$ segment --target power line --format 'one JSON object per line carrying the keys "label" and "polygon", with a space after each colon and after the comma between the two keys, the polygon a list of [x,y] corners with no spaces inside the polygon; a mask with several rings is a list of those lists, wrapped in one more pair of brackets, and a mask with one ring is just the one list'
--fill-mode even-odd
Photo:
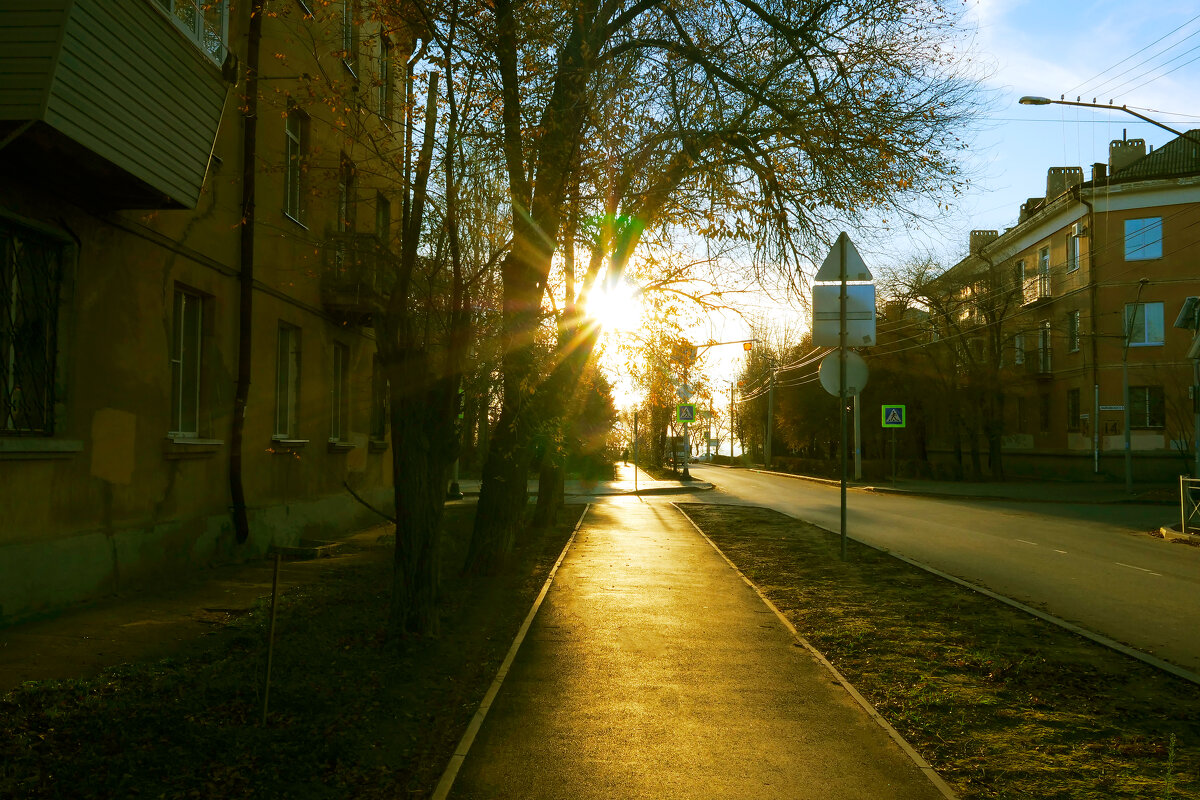
{"label": "power line", "polygon": [[[1066,91],[1066,94],[1071,94],[1133,58],[1199,19],[1200,14],[1190,19],[1126,57]],[[1129,68],[1134,69],[1141,64]]]}

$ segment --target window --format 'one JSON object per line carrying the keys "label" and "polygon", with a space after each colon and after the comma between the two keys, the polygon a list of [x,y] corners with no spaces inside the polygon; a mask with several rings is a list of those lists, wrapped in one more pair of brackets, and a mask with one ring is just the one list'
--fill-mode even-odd
{"label": "window", "polygon": [[200,408],[203,313],[204,300],[200,295],[178,287],[174,292],[173,330],[171,360],[171,433],[175,435],[195,437],[200,433]]}
{"label": "window", "polygon": [[167,14],[181,31],[214,62],[221,64],[225,59],[228,30],[228,0],[157,0],[158,4]]}
{"label": "window", "polygon": [[1038,362],[1037,367],[1039,373],[1047,373],[1051,372],[1051,329],[1049,320],[1044,320],[1038,332],[1039,336],[1038,341]]}
{"label": "window", "polygon": [[1081,393],[1079,388],[1068,389],[1067,396],[1067,431],[1079,431],[1081,428],[1081,405],[1080,407]]}
{"label": "window", "polygon": [[384,440],[387,436],[389,407],[388,400],[388,382],[385,376],[381,360],[377,354],[373,361],[372,388],[372,413],[371,438],[378,440]]}
{"label": "window", "polygon": [[1049,394],[1041,394],[1039,397],[1039,430],[1042,434],[1050,432],[1051,414],[1051,398]]}
{"label": "window", "polygon": [[381,245],[386,249],[390,242],[391,208],[390,201],[381,193],[377,193],[376,198],[376,234]]}
{"label": "window", "polygon": [[290,439],[298,438],[298,416],[300,373],[300,328],[280,322],[278,334],[276,392],[275,437]]}
{"label": "window", "polygon": [[1125,234],[1125,261],[1158,259],[1162,257],[1162,217],[1147,218],[1126,220],[1124,224]]}
{"label": "window", "polygon": [[1126,304],[1124,315],[1126,323],[1126,335],[1131,346],[1149,346],[1162,345],[1164,341],[1164,329],[1163,302],[1151,302],[1150,303]]}
{"label": "window", "polygon": [[1130,428],[1165,428],[1164,397],[1163,388],[1159,386],[1129,386],[1130,414]]}
{"label": "window", "polygon": [[1023,334],[1019,333],[1014,336],[1014,364],[1019,366],[1025,364],[1025,353],[1024,338]]}
{"label": "window", "polygon": [[393,102],[394,88],[392,58],[392,46],[386,35],[381,35],[379,63],[378,112],[385,124],[389,124],[393,113]]}
{"label": "window", "polygon": [[338,213],[337,228],[339,232],[344,233],[355,231],[356,204],[355,199],[355,169],[353,163],[343,154],[340,161],[338,191]]}
{"label": "window", "polygon": [[342,0],[341,21],[341,46],[344,64],[353,72],[357,73],[358,30],[355,18],[355,0]]}
{"label": "window", "polygon": [[1068,348],[1070,352],[1078,352],[1080,348],[1080,310],[1075,310],[1067,313],[1067,330]]}
{"label": "window", "polygon": [[1066,241],[1067,259],[1067,271],[1069,272],[1078,269],[1080,265],[1080,229],[1078,224],[1071,226],[1068,232]]}
{"label": "window", "polygon": [[346,439],[348,432],[348,383],[349,349],[345,344],[335,343],[333,347],[333,367],[331,379],[331,424],[330,441],[339,442]]}
{"label": "window", "polygon": [[1039,275],[1048,275],[1050,271],[1049,250],[1049,246],[1040,248],[1038,255],[1038,269]]}
{"label": "window", "polygon": [[1025,275],[1025,262],[1023,259],[1017,261],[1014,267],[1014,273],[1015,285],[1019,288],[1023,286]]}
{"label": "window", "polygon": [[59,293],[61,285],[62,245],[29,229],[0,221],[0,434],[53,434]]}
{"label": "window", "polygon": [[294,220],[303,223],[305,218],[304,181],[307,168],[308,132],[309,122],[308,115],[293,104],[289,102],[285,125],[286,140],[285,189],[284,212]]}

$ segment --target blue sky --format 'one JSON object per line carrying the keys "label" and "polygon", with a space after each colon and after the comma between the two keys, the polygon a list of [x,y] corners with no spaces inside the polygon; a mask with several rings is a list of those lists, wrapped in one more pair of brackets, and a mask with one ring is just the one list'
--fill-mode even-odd
{"label": "blue sky", "polygon": [[1107,103],[1126,104],[1176,129],[1200,128],[1200,6],[1194,2],[1031,2],[1024,0],[968,0],[966,21],[976,28],[975,51],[992,70],[986,82],[991,102],[980,132],[975,137],[969,158],[973,179],[972,189],[957,202],[959,212],[929,236],[949,258],[962,257],[970,229],[1000,229],[1015,224],[1020,205],[1026,198],[1044,195],[1046,169],[1057,166],[1081,166],[1089,179],[1093,162],[1107,161],[1107,142],[1127,134],[1157,148],[1174,136],[1124,113],[1052,105],[1039,107],[1017,105],[1020,95],[1035,95]]}

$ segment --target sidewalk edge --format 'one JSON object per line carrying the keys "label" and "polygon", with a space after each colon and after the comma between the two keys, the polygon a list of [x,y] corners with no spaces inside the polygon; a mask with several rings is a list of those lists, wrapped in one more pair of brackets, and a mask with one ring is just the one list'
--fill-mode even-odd
{"label": "sidewalk edge", "polygon": [[509,650],[496,675],[449,761],[432,795],[432,800],[445,800],[494,700],[498,693],[522,643],[544,599],[559,568],[566,556],[591,507],[591,502],[585,507],[567,542],[549,573],[537,597],[517,633]]}
{"label": "sidewalk edge", "polygon": [[796,640],[823,665],[868,715],[873,720],[882,728],[946,800],[961,800],[954,791],[936,771],[875,708],[825,657],[800,634],[795,627],[761,589],[730,560],[719,547],[678,504],[670,503],[694,528],[776,616]]}

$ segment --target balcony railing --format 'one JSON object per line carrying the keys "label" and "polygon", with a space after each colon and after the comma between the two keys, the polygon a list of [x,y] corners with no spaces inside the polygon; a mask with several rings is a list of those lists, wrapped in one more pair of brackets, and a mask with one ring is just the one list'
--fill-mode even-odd
{"label": "balcony railing", "polygon": [[1023,305],[1031,305],[1052,299],[1050,274],[1040,273],[1025,278],[1023,286]]}
{"label": "balcony railing", "polygon": [[382,245],[374,234],[360,233],[340,233],[330,237],[325,244],[325,266],[321,278],[322,302],[328,311],[351,322],[366,323],[381,310],[394,282],[393,255]]}

